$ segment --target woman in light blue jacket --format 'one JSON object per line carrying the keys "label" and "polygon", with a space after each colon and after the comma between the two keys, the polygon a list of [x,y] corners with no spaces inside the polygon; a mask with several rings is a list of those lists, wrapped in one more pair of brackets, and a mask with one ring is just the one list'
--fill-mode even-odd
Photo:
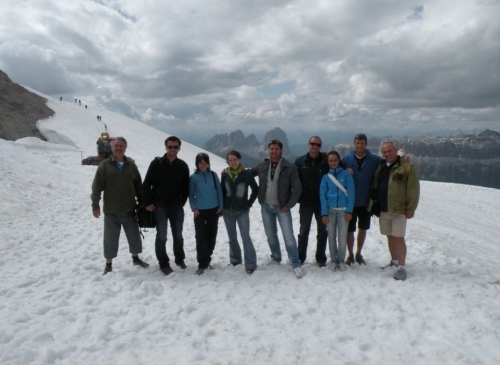
{"label": "woman in light blue jacket", "polygon": [[194,218],[195,233],[198,265],[197,275],[202,275],[205,269],[210,268],[211,258],[215,247],[218,228],[218,221],[222,211],[223,205],[223,199],[222,188],[218,176],[210,170],[210,163],[209,156],[205,153],[199,153],[195,158],[196,168],[195,173],[191,175],[190,179],[189,194],[189,201]]}
{"label": "woman in light blue jacket", "polygon": [[340,157],[338,151],[332,151],[328,153],[328,162],[330,169],[328,173],[322,177],[320,188],[320,197],[322,221],[327,227],[329,239],[329,247],[332,265],[334,265],[334,270],[346,271],[345,263],[348,223],[351,219],[355,200],[355,190],[354,181],[351,175],[340,166]]}

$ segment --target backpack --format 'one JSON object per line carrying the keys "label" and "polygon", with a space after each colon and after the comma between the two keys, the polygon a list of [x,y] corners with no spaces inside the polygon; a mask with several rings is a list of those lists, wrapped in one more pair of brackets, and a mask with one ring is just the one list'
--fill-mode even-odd
{"label": "backpack", "polygon": [[137,206],[136,210],[135,219],[137,222],[140,228],[154,228],[157,226],[156,225],[153,212],[147,211],[144,206],[140,205],[141,206]]}

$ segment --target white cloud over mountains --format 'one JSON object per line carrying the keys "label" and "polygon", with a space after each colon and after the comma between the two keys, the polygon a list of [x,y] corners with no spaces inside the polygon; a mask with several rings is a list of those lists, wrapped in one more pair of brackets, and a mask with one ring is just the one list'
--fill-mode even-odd
{"label": "white cloud over mountains", "polygon": [[53,96],[78,97],[90,105],[100,105],[178,134],[214,133],[239,129],[249,132],[279,125],[289,133],[319,133],[323,131],[363,131],[376,134],[421,132],[445,129],[500,129],[500,74],[498,70],[500,55],[500,0],[461,1],[439,0],[414,2],[397,0],[365,1],[360,0],[330,1],[183,1],[76,1],[68,2],[7,0],[0,15],[0,68],[9,74],[12,80]]}

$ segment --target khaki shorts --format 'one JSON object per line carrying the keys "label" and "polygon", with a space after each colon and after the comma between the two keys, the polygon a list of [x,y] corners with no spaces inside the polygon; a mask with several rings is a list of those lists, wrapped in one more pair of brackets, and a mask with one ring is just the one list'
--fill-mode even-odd
{"label": "khaki shorts", "polygon": [[405,214],[400,214],[381,212],[379,219],[380,228],[380,232],[382,235],[398,237],[404,237],[405,235],[407,218],[406,218]]}

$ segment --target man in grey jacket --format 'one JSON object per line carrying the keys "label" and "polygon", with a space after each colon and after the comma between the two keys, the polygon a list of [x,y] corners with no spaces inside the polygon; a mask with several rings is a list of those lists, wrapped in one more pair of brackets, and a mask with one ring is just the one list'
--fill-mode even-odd
{"label": "man in grey jacket", "polygon": [[277,140],[272,140],[268,145],[269,159],[266,159],[253,168],[252,172],[259,177],[259,190],[258,199],[261,206],[261,211],[263,223],[268,242],[271,252],[272,264],[280,264],[282,259],[280,245],[277,233],[277,227],[276,220],[279,222],[290,262],[297,278],[302,278],[305,274],[301,267],[301,263],[298,254],[297,243],[293,231],[292,217],[290,209],[294,207],[300,198],[302,190],[301,184],[296,166],[282,157],[282,150],[283,146],[281,142]]}

